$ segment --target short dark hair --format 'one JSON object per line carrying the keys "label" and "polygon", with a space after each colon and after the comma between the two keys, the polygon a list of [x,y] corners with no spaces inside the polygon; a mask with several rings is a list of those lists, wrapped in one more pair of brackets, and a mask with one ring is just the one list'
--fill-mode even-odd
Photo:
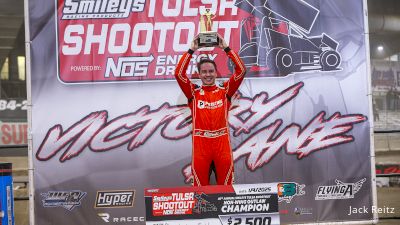
{"label": "short dark hair", "polygon": [[202,64],[207,63],[212,63],[214,66],[215,70],[217,70],[217,67],[215,61],[212,60],[208,58],[203,57],[205,58],[201,58],[199,62],[197,63],[197,67],[199,74],[200,72],[200,68]]}

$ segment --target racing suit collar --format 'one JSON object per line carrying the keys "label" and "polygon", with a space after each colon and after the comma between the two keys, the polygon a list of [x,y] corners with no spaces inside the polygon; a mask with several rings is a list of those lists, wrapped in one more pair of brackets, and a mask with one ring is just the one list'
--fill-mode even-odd
{"label": "racing suit collar", "polygon": [[202,85],[202,89],[205,91],[212,91],[216,89],[217,87],[215,84],[213,85]]}

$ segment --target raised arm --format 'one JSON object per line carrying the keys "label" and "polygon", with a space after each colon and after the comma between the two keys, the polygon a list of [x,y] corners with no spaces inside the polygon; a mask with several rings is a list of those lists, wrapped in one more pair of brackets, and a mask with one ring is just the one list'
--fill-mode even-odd
{"label": "raised arm", "polygon": [[229,48],[224,39],[219,35],[220,40],[220,44],[219,47],[223,49],[227,54],[230,59],[234,64],[234,72],[228,81],[225,82],[224,85],[226,89],[226,95],[230,98],[235,94],[244,78],[246,71],[244,64],[237,53]]}
{"label": "raised arm", "polygon": [[188,51],[188,52],[184,53],[177,65],[175,72],[175,77],[181,89],[189,101],[193,98],[194,90],[194,85],[189,79],[186,74],[187,69],[193,54],[198,48],[197,37],[195,37],[195,38],[192,42],[191,47]]}
{"label": "raised arm", "polygon": [[192,53],[189,49],[189,51],[185,53],[184,54],[178,63],[178,64],[175,71],[175,77],[181,89],[185,95],[188,99],[192,99],[193,95],[193,85],[187,76],[186,73],[189,63],[192,57]]}

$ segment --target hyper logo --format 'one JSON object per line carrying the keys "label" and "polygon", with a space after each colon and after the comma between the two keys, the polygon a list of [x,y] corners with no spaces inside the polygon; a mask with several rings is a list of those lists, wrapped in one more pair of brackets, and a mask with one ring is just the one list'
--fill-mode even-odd
{"label": "hyper logo", "polygon": [[292,201],[292,200],[294,196],[300,196],[305,194],[305,191],[303,190],[305,186],[304,184],[301,185],[297,183],[293,182],[287,182],[285,183],[279,183],[278,186],[278,202],[286,201],[284,202],[289,203]]}
{"label": "hyper logo", "polygon": [[134,200],[135,196],[135,190],[124,190],[120,191],[98,191],[96,197],[95,208],[114,208],[129,207],[133,207]]}
{"label": "hyper logo", "polygon": [[65,1],[62,13],[63,13],[62,19],[74,20],[75,19],[98,19],[105,18],[109,19],[118,18],[127,18],[131,12],[142,12],[145,4],[145,0],[65,0]]}
{"label": "hyper logo", "polygon": [[364,178],[355,183],[343,183],[342,181],[336,180],[335,179],[336,185],[326,186],[319,186],[314,200],[340,199],[347,199],[354,198],[354,196],[361,188],[363,184],[366,180],[366,178]]}
{"label": "hyper logo", "polygon": [[50,191],[46,193],[40,193],[43,198],[42,202],[44,207],[62,207],[70,211],[74,209],[76,206],[80,206],[81,204],[81,200],[86,196],[86,192],[83,192],[78,190],[75,190],[71,191]]}
{"label": "hyper logo", "polygon": [[197,107],[200,109],[214,109],[219,108],[223,106],[223,101],[222,99],[214,102],[210,102],[199,100],[197,104]]}

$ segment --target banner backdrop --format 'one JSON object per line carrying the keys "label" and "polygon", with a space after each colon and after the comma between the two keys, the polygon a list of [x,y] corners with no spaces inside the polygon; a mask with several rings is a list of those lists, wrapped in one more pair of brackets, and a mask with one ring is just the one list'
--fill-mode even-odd
{"label": "banner backdrop", "polygon": [[[191,117],[187,102],[173,77],[175,66],[199,29],[199,13],[209,7],[215,16],[213,26],[227,41],[231,48],[239,53],[247,68],[246,77],[232,103],[229,120],[235,164],[235,181],[239,184],[266,183],[277,182],[281,223],[325,222],[367,220],[373,219],[370,150],[369,80],[364,25],[363,1],[331,0],[205,1],[173,0],[169,1],[153,0],[36,0],[29,2],[29,22],[31,60],[32,124],[35,200],[35,223],[41,225],[77,225],[114,223],[119,224],[145,224],[144,188],[171,187],[190,185],[191,141]],[[232,69],[224,52],[219,49],[205,49],[195,52],[187,73],[196,74],[196,62],[202,57],[206,56],[217,61],[220,81],[229,77]],[[364,213],[353,213],[352,209],[367,208]],[[194,74],[192,82],[199,83]]]}

